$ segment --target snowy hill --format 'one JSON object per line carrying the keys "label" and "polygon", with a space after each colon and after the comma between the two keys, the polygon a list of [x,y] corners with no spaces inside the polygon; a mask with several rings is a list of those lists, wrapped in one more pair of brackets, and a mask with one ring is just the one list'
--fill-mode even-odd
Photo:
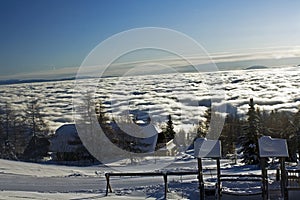
{"label": "snowy hill", "polygon": [[[87,167],[70,167],[55,165],[27,163],[14,161],[0,160],[0,197],[7,199],[22,199],[26,198],[35,199],[111,199],[163,199],[164,195],[163,187],[163,180],[159,177],[116,177],[110,180],[114,192],[105,197],[105,193],[106,183],[104,173],[113,170],[102,165],[98,165]],[[168,182],[169,188],[168,199],[199,199],[198,182],[196,175],[174,177],[170,178]],[[223,183],[223,189],[224,193],[222,199],[251,199],[260,198],[260,182],[255,183],[251,182],[237,183],[233,182]],[[253,166],[233,165],[230,160],[221,160],[222,174],[261,174],[260,168]],[[164,170],[171,171],[179,171],[196,170],[197,163],[195,159],[187,159],[188,153],[179,157],[169,166]],[[214,160],[203,160],[206,185],[208,188],[214,185],[215,179],[213,174],[216,169],[216,165]],[[270,189],[278,188],[278,184],[274,182],[275,176],[275,171],[270,170]],[[114,163],[119,166],[123,166],[123,170],[136,167],[137,166],[124,162]],[[145,171],[151,172],[153,170],[147,166],[148,158],[139,163]],[[207,195],[207,199],[214,199],[214,196]],[[166,157],[159,162],[168,162]],[[234,193],[243,196],[230,196]]]}

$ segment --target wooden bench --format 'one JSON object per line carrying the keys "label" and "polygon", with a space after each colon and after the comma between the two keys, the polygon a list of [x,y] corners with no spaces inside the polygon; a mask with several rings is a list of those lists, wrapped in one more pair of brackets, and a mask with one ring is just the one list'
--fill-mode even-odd
{"label": "wooden bench", "polygon": [[[222,183],[223,182],[259,182],[263,183],[264,179],[263,179],[262,175],[256,175],[252,174],[248,175],[238,174],[221,174],[220,177],[220,183]],[[222,195],[222,188],[221,184],[220,185],[219,191],[219,195]],[[263,187],[262,189],[262,195],[263,193]]]}
{"label": "wooden bench", "polygon": [[112,189],[110,183],[110,177],[151,177],[155,177],[160,176],[163,178],[164,182],[164,188],[165,200],[167,196],[168,186],[168,176],[175,176],[194,175],[198,175],[198,171],[180,171],[174,172],[168,171],[166,172],[127,172],[129,173],[123,172],[113,172],[105,173],[106,181],[107,182],[106,189],[106,197],[108,194],[108,192],[112,192]]}
{"label": "wooden bench", "polygon": [[255,175],[249,174],[251,175],[234,174],[222,174],[224,175],[220,175],[220,180],[221,182],[228,181],[239,181],[243,182],[247,181],[252,182],[257,182],[262,181],[262,176],[260,175]]}
{"label": "wooden bench", "polygon": [[287,177],[286,182],[286,198],[287,200],[290,196],[289,193],[297,193],[297,195],[300,194],[300,170],[298,169],[288,169],[290,170],[286,170]]}

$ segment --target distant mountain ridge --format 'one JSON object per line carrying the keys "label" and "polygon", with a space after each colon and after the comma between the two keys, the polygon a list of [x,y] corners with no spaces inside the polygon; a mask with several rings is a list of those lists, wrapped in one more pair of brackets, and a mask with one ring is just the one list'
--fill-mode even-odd
{"label": "distant mountain ridge", "polygon": [[[26,79],[12,79],[0,80],[0,85],[7,85],[18,84],[29,83],[48,82],[63,81],[67,81],[79,79],[84,79],[97,78],[97,76],[84,76],[80,77],[72,76],[73,77],[53,78],[46,78],[44,79],[40,78],[34,79],[36,78]],[[272,68],[274,67],[269,67],[262,65],[253,65],[249,67],[245,68],[242,67],[249,63],[243,63],[246,64],[242,66],[238,66],[228,67],[227,64],[229,63],[217,63],[222,66],[218,66],[218,67],[220,71],[235,70],[248,70],[263,69],[267,69]],[[188,67],[180,69],[181,68],[177,69],[177,72],[184,73],[188,73],[195,72],[195,67],[188,66]],[[120,73],[122,74],[114,74],[102,76],[101,78],[106,78],[119,77],[124,74]],[[201,72],[201,69],[197,69],[196,72]],[[300,63],[299,65],[296,66],[300,66]]]}
{"label": "distant mountain ridge", "polygon": [[17,84],[30,83],[47,82],[65,81],[69,81],[77,79],[86,79],[93,78],[95,77],[86,76],[84,77],[70,77],[66,78],[50,79],[23,79],[25,80],[19,79],[12,79],[4,80],[0,80],[0,85],[6,85]]}
{"label": "distant mountain ridge", "polygon": [[60,81],[76,80],[75,79],[75,77],[71,77],[69,78],[53,79],[27,79],[23,80],[17,79],[1,80],[0,81],[0,85],[18,84],[27,83],[45,82]]}
{"label": "distant mountain ridge", "polygon": [[261,65],[255,65],[245,68],[245,70],[258,69],[267,69],[268,67]]}

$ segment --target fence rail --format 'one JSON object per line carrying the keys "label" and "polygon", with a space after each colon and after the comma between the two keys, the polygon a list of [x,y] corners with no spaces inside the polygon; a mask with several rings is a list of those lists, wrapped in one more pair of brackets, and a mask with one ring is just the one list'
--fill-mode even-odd
{"label": "fence rail", "polygon": [[112,192],[112,189],[110,183],[110,177],[126,177],[124,176],[131,177],[137,176],[144,177],[155,177],[160,176],[163,178],[164,182],[164,188],[165,200],[167,196],[168,186],[168,176],[175,176],[194,175],[198,175],[198,171],[186,171],[176,172],[172,172],[166,171],[168,172],[127,172],[129,173],[115,172],[105,173],[106,181],[107,185],[106,186],[106,197],[108,194],[108,192]]}
{"label": "fence rail", "polygon": [[287,189],[300,190],[300,170],[298,169],[288,169],[290,170],[286,170],[287,176],[287,181],[286,185]]}

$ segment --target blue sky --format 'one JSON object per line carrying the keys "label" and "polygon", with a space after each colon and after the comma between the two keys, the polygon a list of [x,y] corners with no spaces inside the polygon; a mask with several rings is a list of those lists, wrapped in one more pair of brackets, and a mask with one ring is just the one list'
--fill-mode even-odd
{"label": "blue sky", "polygon": [[2,77],[14,75],[72,67],[78,67],[91,50],[102,41],[111,36],[125,30],[141,27],[160,27],[173,29],[185,33],[200,43],[211,54],[222,52],[246,52],[252,49],[278,48],[293,49],[300,47],[300,14],[299,10],[300,1],[264,0],[241,1],[237,0],[221,1],[197,0],[192,1],[154,0],[150,1],[142,0],[0,0],[0,19],[1,23],[0,40],[0,68]]}

